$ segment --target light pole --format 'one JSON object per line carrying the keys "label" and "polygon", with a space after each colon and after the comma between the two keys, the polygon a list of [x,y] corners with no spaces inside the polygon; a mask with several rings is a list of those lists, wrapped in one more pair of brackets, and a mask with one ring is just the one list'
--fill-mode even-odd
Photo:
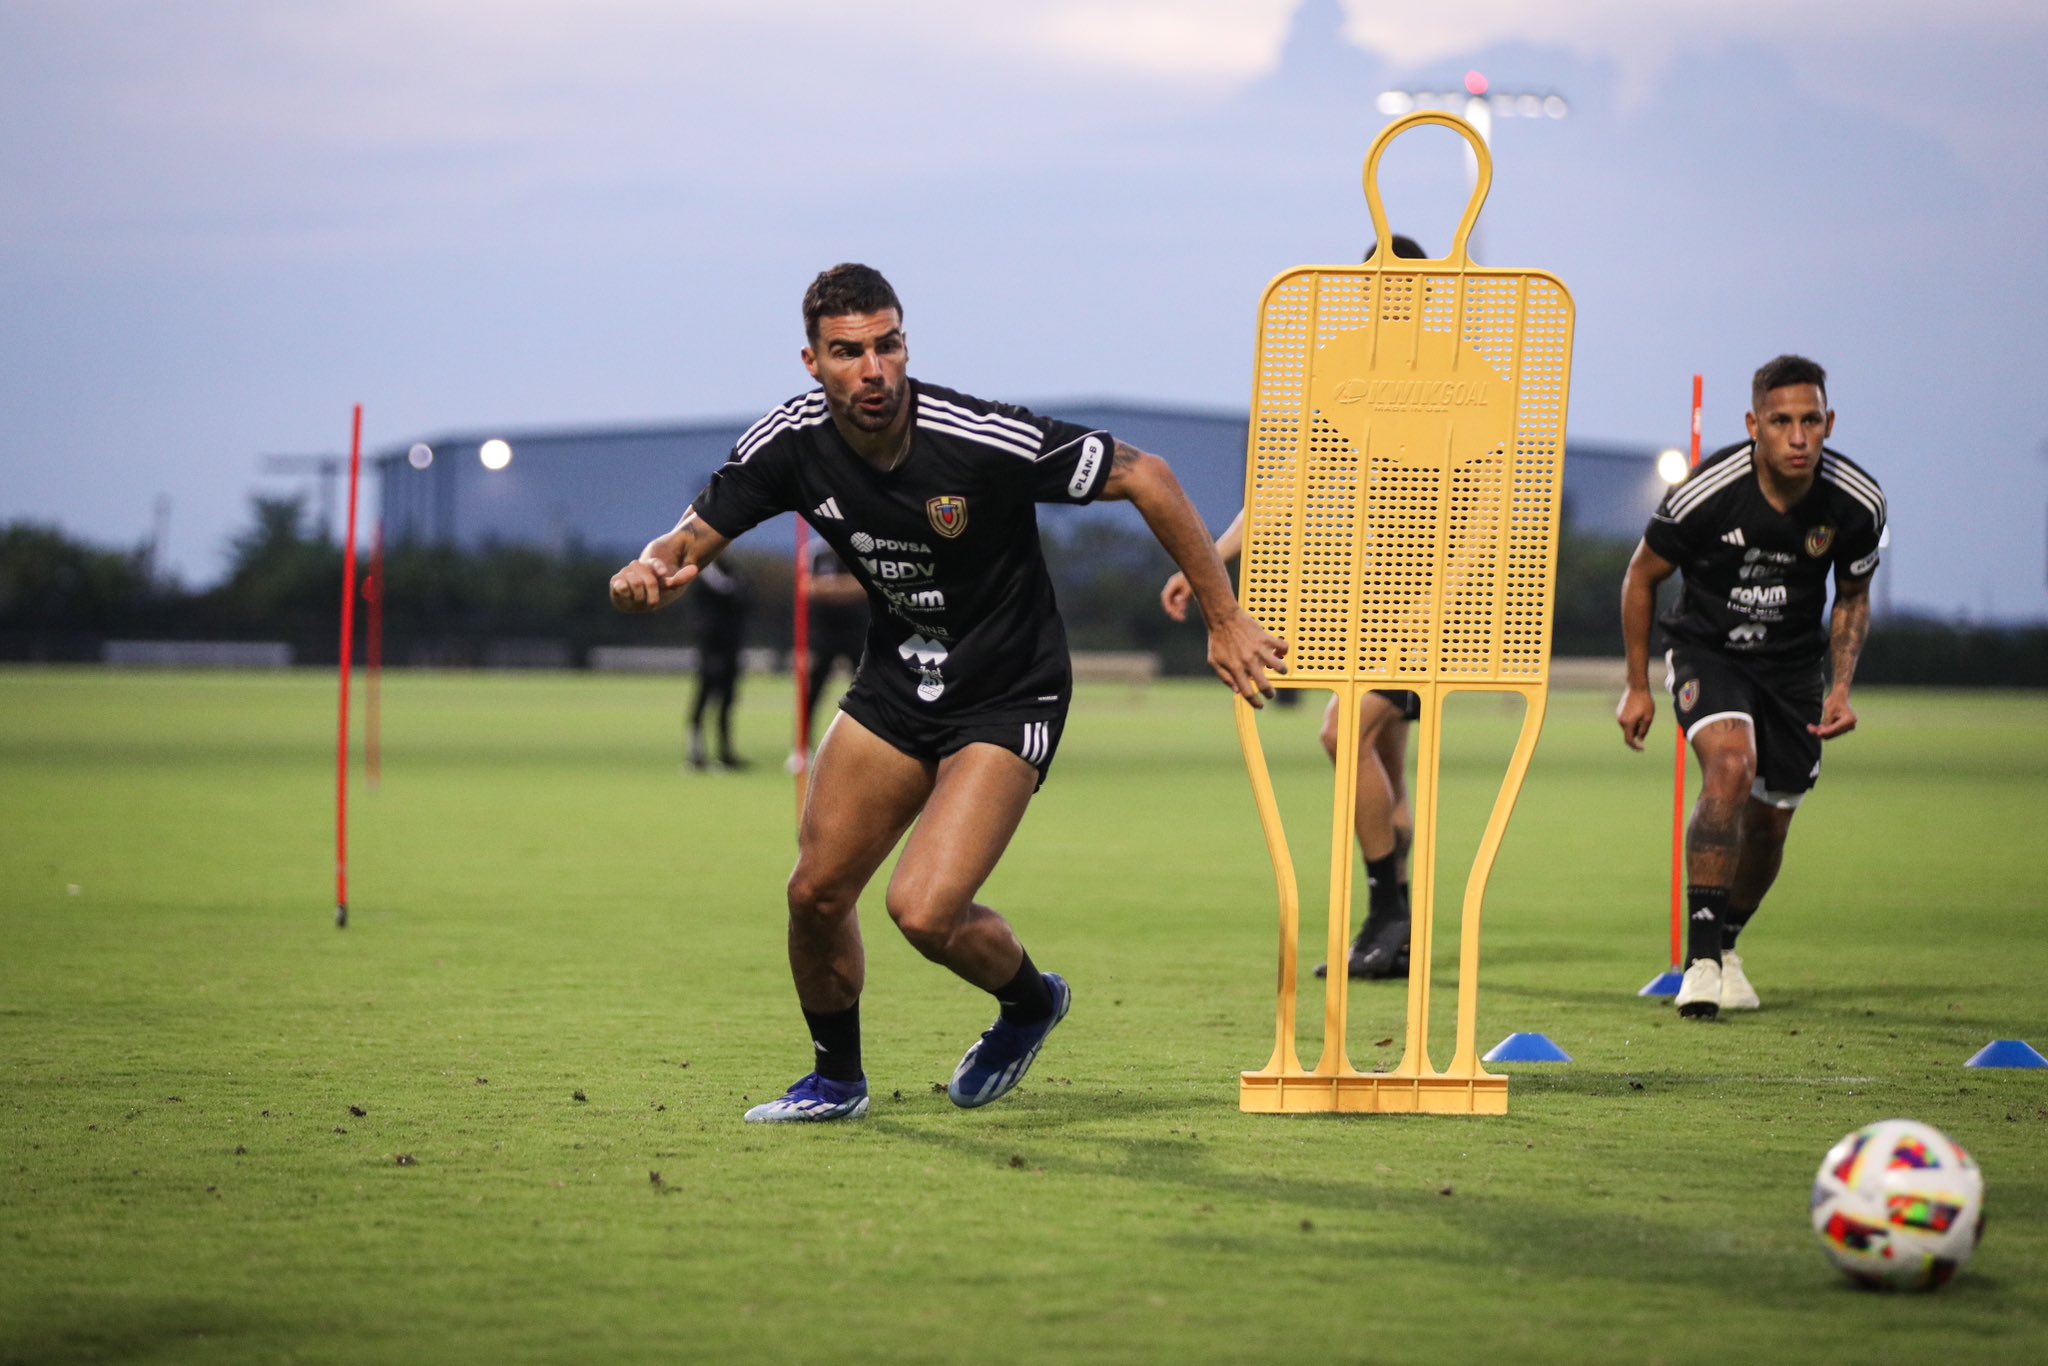
{"label": "light pole", "polygon": [[[1442,109],[1460,113],[1490,148],[1493,121],[1497,118],[1523,118],[1561,120],[1569,115],[1569,106],[1563,97],[1553,92],[1494,90],[1484,74],[1476,70],[1466,72],[1462,90],[1396,89],[1381,92],[1377,100],[1378,113],[1388,117],[1399,117],[1419,109]],[[1464,150],[1470,188],[1477,189],[1477,156],[1468,145]],[[1466,247],[1472,256],[1478,257],[1478,231],[1476,227]]]}

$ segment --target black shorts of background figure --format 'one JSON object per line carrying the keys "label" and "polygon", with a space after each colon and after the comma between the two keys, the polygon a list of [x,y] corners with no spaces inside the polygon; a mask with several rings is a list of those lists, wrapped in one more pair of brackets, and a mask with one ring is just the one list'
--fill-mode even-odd
{"label": "black shorts of background figure", "polygon": [[1419,694],[1411,690],[1375,689],[1374,692],[1388,700],[1393,706],[1400,719],[1411,723],[1419,720],[1421,715],[1421,706]]}
{"label": "black shorts of background figure", "polygon": [[1067,716],[1069,699],[1063,697],[1038,716],[958,723],[911,715],[885,702],[857,678],[838,706],[871,732],[898,751],[932,765],[974,743],[988,743],[1018,755],[1038,773],[1038,786],[1043,787],[1059,745]]}
{"label": "black shorts of background figure", "polygon": [[1822,669],[1758,670],[1715,650],[1676,644],[1666,653],[1667,683],[1679,725],[1689,739],[1697,727],[1720,719],[1741,718],[1750,722],[1758,761],[1752,796],[1773,806],[1792,809],[1817,782],[1822,760],[1822,741],[1807,728],[1820,722],[1826,683]]}

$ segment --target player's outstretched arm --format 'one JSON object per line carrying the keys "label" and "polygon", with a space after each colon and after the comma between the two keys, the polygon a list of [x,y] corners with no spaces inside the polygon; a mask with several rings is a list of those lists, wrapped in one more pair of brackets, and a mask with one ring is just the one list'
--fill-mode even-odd
{"label": "player's outstretched arm", "polygon": [[[1168,579],[1161,592],[1161,608],[1174,622],[1186,621],[1188,607],[1193,599],[1193,591],[1184,572],[1177,572]],[[1241,508],[1238,514],[1215,543],[1216,552],[1226,565],[1241,553],[1243,513]]]}
{"label": "player's outstretched arm", "polygon": [[1118,440],[1102,497],[1132,502],[1185,577],[1203,613],[1209,632],[1208,662],[1220,679],[1257,707],[1274,694],[1268,672],[1283,672],[1288,645],[1268,632],[1237,603],[1221,559],[1200,518],[1166,461]]}
{"label": "player's outstretched arm", "polygon": [[1832,682],[1824,703],[1820,723],[1808,729],[1825,741],[1854,730],[1859,720],[1849,700],[1851,684],[1868,631],[1871,607],[1870,596],[1871,575],[1857,579],[1838,580],[1830,624],[1830,655]]}
{"label": "player's outstretched arm", "polygon": [[731,542],[704,522],[692,509],[687,510],[674,529],[650,542],[638,558],[620,569],[610,580],[610,597],[616,610],[629,613],[646,613],[666,606],[681,596],[702,569]]}
{"label": "player's outstretched arm", "polygon": [[1652,619],[1657,589],[1677,567],[1649,549],[1646,543],[1639,542],[1625,573],[1621,596],[1621,617],[1625,651],[1625,691],[1615,713],[1625,742],[1633,750],[1641,751],[1655,718],[1655,704],[1650,692],[1648,673]]}

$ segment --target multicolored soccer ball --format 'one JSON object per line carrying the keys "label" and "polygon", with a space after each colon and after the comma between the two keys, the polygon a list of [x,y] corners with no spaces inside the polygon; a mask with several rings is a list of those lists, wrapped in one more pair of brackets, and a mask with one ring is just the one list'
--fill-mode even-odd
{"label": "multicolored soccer ball", "polygon": [[1855,1281],[1874,1288],[1929,1290],[1945,1285],[1972,1254],[1982,1234],[1984,1212],[1982,1172],[1966,1150],[1937,1129],[1912,1120],[1892,1119],[1865,1126],[1837,1142],[1822,1162],[1811,1193],[1811,1223],[1831,1260]]}

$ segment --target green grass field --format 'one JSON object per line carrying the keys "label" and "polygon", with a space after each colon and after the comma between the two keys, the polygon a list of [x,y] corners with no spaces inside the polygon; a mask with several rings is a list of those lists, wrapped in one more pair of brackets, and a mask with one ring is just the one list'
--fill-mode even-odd
{"label": "green grass field", "polygon": [[[1505,1118],[1271,1118],[1239,1114],[1235,1075],[1270,1052],[1275,891],[1220,687],[1085,688],[1054,773],[986,896],[1076,989],[1075,1010],[1018,1094],[983,1112],[954,1111],[939,1086],[990,1015],[987,998],[914,955],[870,896],[866,1055],[876,1104],[865,1123],[790,1131],[744,1127],[739,1112],[806,1071],[808,1050],[783,963],[782,884],[793,855],[785,683],[752,679],[742,734],[753,772],[694,776],[680,766],[679,683],[619,677],[391,674],[385,679],[382,787],[355,790],[350,929],[332,926],[334,685],[330,677],[0,671],[0,1361],[1731,1362],[2048,1361],[2048,1072],[1965,1070],[1963,1060],[1996,1037],[2048,1045],[2048,940],[2039,929],[2048,697],[1870,691],[1795,829],[1784,878],[1743,945],[1764,1011],[1700,1026],[1634,994],[1668,957],[1669,716],[1642,757],[1619,744],[1608,696],[1560,692],[1488,895],[1479,1042],[1536,1030],[1574,1055],[1569,1066],[1516,1066]],[[1848,1129],[1897,1114],[1939,1124],[1976,1152],[1988,1177],[1989,1232],[1973,1263],[1938,1296],[1857,1292],[1827,1266],[1807,1225],[1807,1191],[1822,1152]],[[1322,906],[1329,782],[1310,705],[1263,722],[1311,908]],[[1476,700],[1454,714],[1443,808],[1449,905],[1516,718]],[[1376,983],[1356,991],[1350,1053],[1365,1068],[1393,1063],[1403,996]],[[1449,1003],[1454,917],[1439,928],[1439,1001]]]}

